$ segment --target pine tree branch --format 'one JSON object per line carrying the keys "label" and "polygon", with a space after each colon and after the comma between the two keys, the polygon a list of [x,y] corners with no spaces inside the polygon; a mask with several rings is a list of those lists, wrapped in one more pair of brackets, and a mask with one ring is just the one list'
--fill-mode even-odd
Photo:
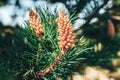
{"label": "pine tree branch", "polygon": [[91,20],[99,14],[99,10],[105,6],[105,4],[106,6],[109,0],[104,0],[104,3],[93,12],[93,13],[88,19],[85,24],[80,27],[79,29],[75,30],[75,32],[80,31],[78,30],[84,29],[88,27]]}
{"label": "pine tree branch", "polygon": [[[74,13],[75,10],[76,12],[77,15],[78,13],[82,11],[80,10],[83,10],[87,3],[88,3],[92,0],[79,0],[79,1],[76,5],[71,8],[72,11],[69,13]],[[77,1],[76,0],[76,2],[77,2]]]}

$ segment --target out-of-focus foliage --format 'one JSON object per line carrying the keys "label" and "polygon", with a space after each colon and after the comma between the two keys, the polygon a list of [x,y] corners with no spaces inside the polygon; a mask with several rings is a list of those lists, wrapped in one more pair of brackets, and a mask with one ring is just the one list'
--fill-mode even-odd
{"label": "out-of-focus foliage", "polygon": [[6,2],[9,0],[0,0],[0,6],[2,6],[8,3]]}
{"label": "out-of-focus foliage", "polygon": [[[66,55],[64,56],[62,60],[56,67],[53,71],[49,73],[44,77],[41,79],[48,80],[54,80],[58,77],[62,77],[65,80],[68,75],[72,75],[74,73],[72,72],[77,72],[81,73],[83,72],[85,67],[88,66],[99,66],[103,68],[106,68],[112,71],[113,71],[120,67],[120,64],[116,64],[116,66],[112,63],[114,59],[118,59],[120,58],[117,53],[120,51],[120,15],[119,11],[120,5],[120,1],[118,0],[113,0],[113,6],[109,7],[106,7],[109,0],[103,0],[100,2],[104,2],[100,5],[96,5],[99,3],[99,0],[80,0],[76,0],[77,4],[71,7],[71,6],[66,4],[67,2],[65,1],[71,1],[69,0],[58,0],[59,3],[60,2],[64,3],[68,9],[71,14],[75,11],[75,16],[84,9],[86,9],[85,15],[83,19],[87,20],[86,21],[79,29],[75,30],[77,40],[76,47],[71,49],[67,51]],[[57,12],[55,15],[51,14],[48,9],[42,11],[42,9],[38,7],[38,11],[41,19],[45,28],[45,32],[42,40],[39,40],[34,33],[35,32],[30,29],[29,23],[25,23],[26,28],[16,28],[2,27],[2,24],[0,24],[0,73],[0,79],[5,80],[10,79],[8,80],[19,79],[24,79],[31,80],[36,78],[34,77],[36,72],[45,68],[49,66],[55,59],[59,53],[59,47],[57,43],[58,42],[57,37],[58,37],[57,26],[54,22],[57,16]],[[95,4],[88,6],[92,9],[87,8],[86,5],[88,5],[91,1]],[[104,8],[105,12],[101,14],[99,14],[100,9]],[[97,21],[92,23],[91,20],[95,18],[97,18]],[[48,0],[54,3],[57,2],[58,1],[53,0]],[[111,27],[109,22],[110,20],[112,25],[113,23],[111,30],[110,27]],[[115,34],[111,37],[111,35],[114,30]],[[82,33],[77,33],[82,30]],[[74,20],[74,19],[74,15],[73,18],[69,18]],[[76,17],[75,19],[77,19],[80,17]]]}

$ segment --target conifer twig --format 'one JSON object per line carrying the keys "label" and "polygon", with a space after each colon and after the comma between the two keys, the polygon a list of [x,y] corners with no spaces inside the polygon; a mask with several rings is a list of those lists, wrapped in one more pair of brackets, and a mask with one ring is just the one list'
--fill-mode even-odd
{"label": "conifer twig", "polygon": [[46,68],[43,70],[39,71],[36,75],[37,78],[40,78],[46,75],[47,73],[52,71],[59,63],[62,59],[62,58],[65,54],[68,49],[72,48],[75,44],[74,36],[73,32],[72,25],[69,20],[67,16],[65,14],[63,10],[60,10],[60,12],[59,16],[56,20],[56,21],[58,25],[58,29],[59,35],[58,40],[59,38],[59,43],[58,43],[61,49],[61,53],[57,56],[56,60],[47,68]]}
{"label": "conifer twig", "polygon": [[107,6],[107,4],[109,0],[104,0],[104,3],[96,9],[94,11],[92,15],[90,15],[90,16],[85,23],[86,24],[84,24],[78,29],[74,31],[77,32],[82,29],[87,29],[89,26],[90,21],[95,17],[99,15],[98,14],[101,8],[103,8],[106,4]]}

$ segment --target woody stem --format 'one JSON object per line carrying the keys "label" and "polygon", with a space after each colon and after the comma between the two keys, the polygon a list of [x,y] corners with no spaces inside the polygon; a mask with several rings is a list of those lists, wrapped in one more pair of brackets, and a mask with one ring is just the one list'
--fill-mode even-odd
{"label": "woody stem", "polygon": [[59,63],[62,59],[62,58],[65,54],[65,51],[62,50],[60,54],[59,54],[54,62],[47,68],[45,68],[45,69],[40,71],[36,74],[36,78],[40,78],[45,76],[45,75],[53,70]]}

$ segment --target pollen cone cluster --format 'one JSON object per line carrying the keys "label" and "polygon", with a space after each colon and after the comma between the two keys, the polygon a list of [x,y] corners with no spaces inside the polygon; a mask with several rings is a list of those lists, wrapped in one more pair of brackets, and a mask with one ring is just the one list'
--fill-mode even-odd
{"label": "pollen cone cluster", "polygon": [[36,37],[42,37],[43,31],[43,27],[40,20],[38,16],[38,13],[33,9],[31,9],[29,13],[30,21],[30,26],[32,26],[34,30],[36,35],[38,36]]}
{"label": "pollen cone cluster", "polygon": [[63,10],[60,10],[59,16],[56,21],[58,25],[59,37],[58,36],[59,41],[59,45],[62,50],[65,51],[74,46],[75,42],[74,37],[75,37],[73,32],[72,25],[69,20],[69,19]]}
{"label": "pollen cone cluster", "polygon": [[58,64],[62,59],[62,58],[65,54],[65,51],[70,48],[74,46],[75,42],[74,40],[74,36],[72,26],[68,18],[65,14],[63,10],[60,10],[60,12],[59,16],[56,20],[57,24],[58,24],[59,38],[58,37],[59,41],[59,46],[60,46],[62,50],[61,51],[54,62],[47,68],[38,72],[36,75],[37,78],[43,77],[44,76],[48,73],[52,71]]}
{"label": "pollen cone cluster", "polygon": [[115,35],[115,29],[114,25],[110,19],[108,22],[108,35],[110,38],[111,40]]}

